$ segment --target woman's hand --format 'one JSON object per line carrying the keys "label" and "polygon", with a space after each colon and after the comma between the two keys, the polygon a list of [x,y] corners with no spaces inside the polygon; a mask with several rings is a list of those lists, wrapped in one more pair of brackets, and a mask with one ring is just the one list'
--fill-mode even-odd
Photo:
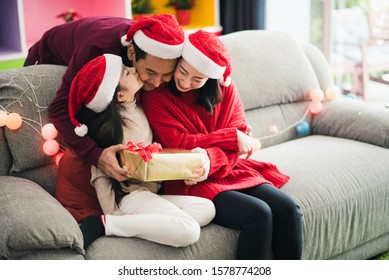
{"label": "woman's hand", "polygon": [[261,144],[259,140],[252,137],[244,133],[239,130],[237,130],[238,141],[239,147],[239,154],[247,154],[246,159],[248,159],[251,157],[252,153],[260,149],[261,148]]}
{"label": "woman's hand", "polygon": [[194,171],[195,174],[198,174],[199,177],[191,179],[187,179],[183,182],[187,185],[194,185],[198,183],[199,182],[206,180],[208,177],[210,169],[210,160],[206,151],[207,150],[198,147],[193,149],[192,148],[191,152],[198,153],[204,153],[205,155],[205,160],[204,164]]}
{"label": "woman's hand", "polygon": [[251,125],[247,125],[246,134],[251,137],[253,137],[252,130],[252,126]]}
{"label": "woman's hand", "polygon": [[239,130],[237,130],[238,143],[239,147],[239,153],[244,154],[246,154],[252,151],[253,147],[252,137],[251,137],[244,133]]}

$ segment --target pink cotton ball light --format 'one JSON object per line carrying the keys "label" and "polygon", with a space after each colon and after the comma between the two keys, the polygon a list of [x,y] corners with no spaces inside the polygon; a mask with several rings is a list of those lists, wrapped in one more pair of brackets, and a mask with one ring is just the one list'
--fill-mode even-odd
{"label": "pink cotton ball light", "polygon": [[47,139],[43,145],[43,150],[46,155],[51,156],[52,156],[58,153],[59,149],[59,143],[55,140],[49,139],[48,141]]}
{"label": "pink cotton ball light", "polygon": [[50,140],[56,138],[58,134],[58,132],[54,125],[52,123],[48,123],[42,127],[42,137],[46,140]]}
{"label": "pink cotton ball light", "polygon": [[273,135],[278,134],[279,130],[278,130],[277,126],[273,125],[270,127],[270,130],[271,134],[275,134]]}
{"label": "pink cotton ball light", "polygon": [[20,115],[16,113],[11,113],[7,115],[5,120],[5,124],[9,129],[14,130],[15,130],[21,127],[23,121]]}
{"label": "pink cotton ball light", "polygon": [[334,86],[330,86],[326,89],[325,94],[325,96],[327,100],[334,100],[339,94],[340,96],[340,88],[338,86],[332,85]]}
{"label": "pink cotton ball light", "polygon": [[315,89],[311,91],[310,95],[312,100],[315,101],[322,101],[324,98],[324,92],[320,89]]}
{"label": "pink cotton ball light", "polygon": [[313,114],[319,114],[323,109],[323,104],[319,101],[312,101],[310,107],[310,112]]}

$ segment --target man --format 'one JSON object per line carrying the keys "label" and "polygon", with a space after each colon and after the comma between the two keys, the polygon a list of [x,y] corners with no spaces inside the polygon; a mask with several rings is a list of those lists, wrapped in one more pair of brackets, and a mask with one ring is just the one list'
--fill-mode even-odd
{"label": "man", "polygon": [[[40,64],[54,64],[67,66],[61,85],[50,107],[50,116],[51,120],[72,152],[67,151],[62,159],[59,168],[68,172],[60,172],[58,179],[58,184],[65,184],[60,194],[56,194],[60,201],[78,221],[84,237],[84,248],[88,247],[95,239],[104,234],[104,228],[99,217],[101,211],[95,191],[89,182],[90,176],[90,165],[94,165],[100,169],[107,175],[119,181],[127,179],[126,170],[120,167],[116,157],[117,152],[126,148],[124,145],[116,145],[102,150],[87,134],[81,138],[75,130],[69,116],[68,102],[71,82],[80,69],[90,60],[105,53],[120,55],[125,65],[135,67],[140,78],[144,83],[142,90],[149,91],[171,80],[176,65],[177,59],[181,54],[185,37],[181,28],[173,16],[169,15],[156,15],[141,19],[135,22],[129,19],[110,17],[90,17],[57,26],[47,31],[38,42],[30,48],[25,65]],[[84,119],[93,118],[94,112],[84,107],[77,116]],[[76,185],[80,193],[66,192],[66,185]]]}
{"label": "man", "polygon": [[121,145],[113,146],[106,149],[99,148],[89,136],[78,137],[75,133],[69,117],[68,108],[68,98],[71,82],[79,70],[89,61],[96,57],[105,53],[111,53],[121,56],[125,65],[135,67],[141,79],[144,83],[143,90],[149,91],[157,87],[162,83],[170,81],[176,64],[176,58],[180,57],[184,39],[184,33],[173,16],[163,14],[141,19],[135,23],[133,20],[123,18],[105,17],[90,17],[57,26],[47,31],[39,41],[30,48],[25,65],[40,64],[54,64],[68,66],[57,94],[50,107],[50,118],[63,138],[68,147],[87,162],[96,166],[106,174],[120,181],[126,180],[126,171],[119,166],[115,156],[116,152],[125,148]]}

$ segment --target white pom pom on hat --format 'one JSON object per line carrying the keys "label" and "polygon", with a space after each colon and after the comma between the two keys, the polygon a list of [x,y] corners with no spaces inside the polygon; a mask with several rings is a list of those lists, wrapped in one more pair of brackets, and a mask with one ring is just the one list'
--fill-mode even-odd
{"label": "white pom pom on hat", "polygon": [[231,63],[229,54],[226,48],[219,38],[214,34],[202,30],[198,30],[187,37],[183,48],[182,57],[197,70],[211,79],[219,79],[219,83],[224,86],[229,86],[231,83]]}
{"label": "white pom pom on hat", "polygon": [[112,101],[115,89],[118,85],[122,69],[122,58],[119,56],[111,54],[104,54],[88,62],[76,75],[73,80],[70,88],[68,106],[70,119],[75,127],[75,132],[78,136],[83,137],[88,133],[88,127],[84,124],[80,124],[76,118],[76,115],[83,105],[97,113],[103,112]]}
{"label": "white pom pom on hat", "polygon": [[230,76],[227,76],[225,79],[224,76],[222,76],[219,80],[219,82],[222,86],[227,87],[231,84],[231,80],[232,81]]}
{"label": "white pom pom on hat", "polygon": [[75,130],[74,128],[76,135],[77,135],[81,137],[84,137],[88,132],[88,127],[84,124],[80,124],[80,126],[76,126]]}

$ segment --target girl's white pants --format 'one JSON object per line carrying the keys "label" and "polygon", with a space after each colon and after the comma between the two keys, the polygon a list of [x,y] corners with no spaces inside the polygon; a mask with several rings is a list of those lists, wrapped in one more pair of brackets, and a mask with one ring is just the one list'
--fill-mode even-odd
{"label": "girl's white pants", "polygon": [[111,235],[125,237],[136,237],[159,243],[176,247],[180,247],[187,246],[196,242],[200,236],[200,227],[206,225],[211,222],[215,215],[215,208],[213,202],[204,198],[192,196],[164,195],[159,195],[146,190],[138,190],[132,192],[124,197],[120,203],[119,208],[125,215],[118,216],[110,215],[105,215],[105,229],[106,235]]}

